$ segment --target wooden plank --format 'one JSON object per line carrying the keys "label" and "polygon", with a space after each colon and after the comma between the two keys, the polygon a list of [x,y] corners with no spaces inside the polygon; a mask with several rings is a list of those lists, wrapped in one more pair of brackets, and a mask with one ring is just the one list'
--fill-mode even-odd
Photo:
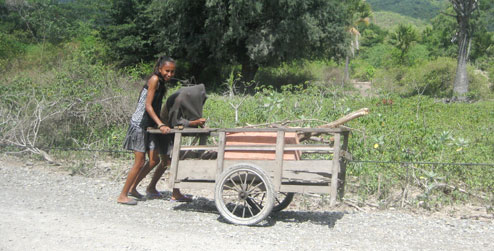
{"label": "wooden plank", "polygon": [[273,183],[275,190],[279,190],[279,188],[281,184],[283,165],[284,146],[285,144],[285,132],[283,131],[278,131],[277,135],[276,144],[275,160],[274,181]]}
{"label": "wooden plank", "polygon": [[[253,145],[227,145],[224,150],[231,151],[275,151],[276,149],[276,145],[257,145],[251,144]],[[284,148],[285,151],[333,151],[333,147],[331,147],[327,145],[312,145],[292,144],[287,144]]]}
{"label": "wooden plank", "polygon": [[227,128],[225,129],[217,129],[218,131],[231,132],[276,132],[280,130],[282,130],[286,132],[313,132],[318,133],[316,132],[325,133],[337,133],[345,131],[346,131],[350,130],[346,128]]}
{"label": "wooden plank", "polygon": [[225,149],[226,139],[226,133],[224,132],[220,132],[219,134],[218,147],[217,160],[216,177],[220,177],[218,176],[223,172],[224,160]]}
{"label": "wooden plank", "polygon": [[175,184],[176,189],[177,188],[184,189],[205,190],[210,190],[214,193],[215,185],[214,181],[202,181],[196,182],[182,181]]}
{"label": "wooden plank", "polygon": [[[287,161],[283,161],[282,182],[331,182],[332,160],[309,160]],[[181,180],[216,180],[217,164],[217,160],[180,160],[176,178],[177,182]],[[254,165],[261,168],[272,178],[274,177],[275,169],[277,168],[275,160],[266,161],[262,160],[239,161],[233,160],[224,160],[224,167],[228,168],[236,164],[243,163]]]}
{"label": "wooden plank", "polygon": [[174,144],[172,151],[172,158],[170,168],[170,177],[168,181],[169,182],[169,186],[170,188],[174,188],[175,180],[177,176],[177,171],[179,162],[179,158],[181,143],[182,134],[180,133],[175,133]]}
{"label": "wooden plank", "polygon": [[338,176],[340,164],[340,146],[341,142],[340,141],[341,135],[338,133],[334,135],[334,148],[332,168],[333,168],[332,175],[331,183],[330,202],[330,206],[334,206],[336,204],[336,200],[338,183]]}
{"label": "wooden plank", "polygon": [[218,150],[218,146],[208,145],[194,145],[192,146],[181,146],[181,150],[187,150],[191,151],[198,150],[209,150],[216,151]]}
{"label": "wooden plank", "polygon": [[[313,145],[291,144],[285,144],[285,151],[312,151],[329,152],[333,152],[334,148],[327,145],[317,144],[319,145]],[[224,147],[226,151],[276,151],[276,145],[228,145]],[[192,146],[182,146],[180,150],[217,150],[218,148],[217,146],[209,145],[194,145]]]}
{"label": "wooden plank", "polygon": [[305,184],[302,183],[298,184],[282,184],[279,191],[282,192],[304,193],[310,193],[329,194],[330,192],[330,187],[328,183],[318,184]]}
{"label": "wooden plank", "polygon": [[[193,128],[175,129],[171,129],[170,133],[181,133],[185,134],[190,133],[201,133],[224,132],[276,132],[280,130],[287,132],[292,132],[303,133],[307,132],[320,133],[338,133],[348,131],[350,131],[350,129],[342,127],[336,128]],[[155,134],[163,134],[159,129],[151,128],[147,128],[147,132]]]}

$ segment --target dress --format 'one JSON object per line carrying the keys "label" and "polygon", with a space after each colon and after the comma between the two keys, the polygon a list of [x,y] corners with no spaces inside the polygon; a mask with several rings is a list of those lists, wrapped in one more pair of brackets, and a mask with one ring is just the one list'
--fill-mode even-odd
{"label": "dress", "polygon": [[[123,145],[125,149],[140,152],[144,152],[155,149],[159,144],[159,137],[154,134],[150,134],[146,132],[147,127],[156,127],[156,124],[145,110],[145,103],[148,92],[148,85],[146,84],[141,91],[139,97],[137,104],[136,109],[131,118],[129,127]],[[152,104],[153,109],[156,114],[160,114],[163,98],[166,92],[166,88],[164,82],[161,78],[158,84],[158,88],[155,92]]]}

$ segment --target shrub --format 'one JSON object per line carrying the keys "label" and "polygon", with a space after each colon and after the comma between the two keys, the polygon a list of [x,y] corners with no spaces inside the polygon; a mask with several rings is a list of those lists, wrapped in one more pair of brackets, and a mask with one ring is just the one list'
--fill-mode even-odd
{"label": "shrub", "polygon": [[453,84],[456,72],[456,60],[449,58],[439,58],[409,69],[401,81],[401,86],[406,86],[404,95],[414,95],[421,94],[433,97],[452,97]]}

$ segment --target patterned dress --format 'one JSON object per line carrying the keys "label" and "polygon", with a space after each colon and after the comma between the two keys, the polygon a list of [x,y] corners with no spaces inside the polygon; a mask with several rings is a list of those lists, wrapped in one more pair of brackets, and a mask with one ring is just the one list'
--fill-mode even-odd
{"label": "patterned dress", "polygon": [[[124,142],[124,149],[140,152],[144,152],[158,148],[159,139],[156,135],[147,133],[146,131],[147,127],[156,127],[156,124],[146,111],[145,104],[148,92],[148,85],[146,84],[141,91],[137,104],[136,109],[131,118],[129,127]],[[157,115],[160,114],[163,98],[166,92],[164,81],[160,80],[152,102],[152,106],[154,111]]]}

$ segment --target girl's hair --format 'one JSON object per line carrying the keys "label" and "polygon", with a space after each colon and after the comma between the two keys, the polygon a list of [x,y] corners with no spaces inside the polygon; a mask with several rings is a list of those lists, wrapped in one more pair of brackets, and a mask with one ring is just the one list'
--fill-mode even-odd
{"label": "girl's hair", "polygon": [[159,70],[160,68],[168,62],[174,63],[175,65],[175,60],[172,58],[168,56],[162,56],[160,57],[159,57],[154,68],[154,70],[153,74],[158,76],[160,82],[164,82],[164,79]]}

